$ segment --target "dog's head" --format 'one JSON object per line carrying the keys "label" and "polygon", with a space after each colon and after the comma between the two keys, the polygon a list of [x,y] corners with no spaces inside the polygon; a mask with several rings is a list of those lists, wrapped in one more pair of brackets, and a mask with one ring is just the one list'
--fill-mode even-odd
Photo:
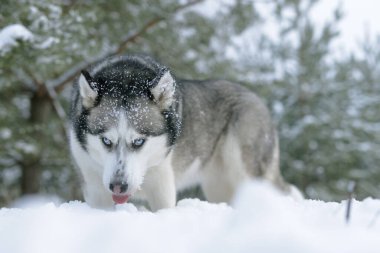
{"label": "dog's head", "polygon": [[95,67],[91,72],[82,71],[77,84],[77,96],[74,111],[74,127],[77,139],[90,156],[102,169],[104,187],[110,192],[115,202],[123,203],[141,187],[146,172],[164,161],[180,131],[180,118],[178,110],[178,97],[175,80],[167,68],[163,67],[149,58],[129,57],[112,59]]}

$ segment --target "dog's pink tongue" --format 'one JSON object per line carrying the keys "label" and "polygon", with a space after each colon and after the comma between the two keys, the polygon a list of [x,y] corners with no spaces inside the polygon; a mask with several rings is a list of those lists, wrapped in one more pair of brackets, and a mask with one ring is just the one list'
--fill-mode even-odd
{"label": "dog's pink tongue", "polygon": [[122,204],[127,202],[129,197],[128,195],[119,195],[113,194],[112,197],[113,201],[117,204]]}

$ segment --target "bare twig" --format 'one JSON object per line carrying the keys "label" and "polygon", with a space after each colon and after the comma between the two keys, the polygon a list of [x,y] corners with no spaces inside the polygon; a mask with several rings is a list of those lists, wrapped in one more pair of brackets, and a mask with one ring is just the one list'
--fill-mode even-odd
{"label": "bare twig", "polygon": [[66,116],[65,111],[59,101],[55,89],[45,83],[39,81],[33,73],[29,69],[25,68],[24,70],[32,81],[32,85],[33,83],[35,90],[36,88],[35,92],[39,93],[47,94],[54,109],[57,115],[60,119],[63,125],[62,126],[65,133],[67,128],[66,128],[65,124],[66,120]]}
{"label": "bare twig", "polygon": [[54,88],[53,87],[46,84],[44,84],[47,92],[50,98],[54,109],[57,115],[61,120],[64,125],[64,129],[66,129],[65,125],[66,119],[66,114],[64,109],[60,102],[59,102],[57,94]]}
{"label": "bare twig", "polygon": [[[46,83],[48,87],[54,87],[55,93],[60,93],[65,87],[69,83],[74,80],[81,70],[87,68],[92,65],[109,57],[114,56],[120,54],[127,48],[129,44],[133,43],[150,29],[155,26],[162,21],[167,19],[167,17],[160,16],[156,16],[150,20],[145,23],[142,27],[132,32],[122,39],[120,43],[113,49],[107,52],[97,56],[89,60],[86,60],[74,66],[56,79],[50,80]],[[171,13],[172,15],[182,10],[199,3],[204,0],[194,0],[179,6],[175,7]]]}
{"label": "bare twig", "polygon": [[346,217],[346,223],[348,224],[350,220],[352,206],[352,202],[354,195],[355,188],[356,186],[356,182],[352,181],[350,181],[348,185],[348,194],[349,194],[347,203],[346,214],[345,219]]}
{"label": "bare twig", "polygon": [[33,83],[37,89],[40,88],[41,88],[42,84],[43,83],[39,80],[38,79],[34,74],[29,68],[26,67],[24,68],[23,69],[29,77],[33,82]]}
{"label": "bare twig", "polygon": [[368,223],[368,228],[371,228],[375,225],[376,221],[380,215],[380,210],[378,210],[375,214],[373,218],[369,224]]}

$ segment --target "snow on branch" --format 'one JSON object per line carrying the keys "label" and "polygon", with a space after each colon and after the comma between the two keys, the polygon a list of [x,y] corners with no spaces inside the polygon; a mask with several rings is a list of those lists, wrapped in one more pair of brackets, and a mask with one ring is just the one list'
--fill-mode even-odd
{"label": "snow on branch", "polygon": [[14,24],[7,26],[0,31],[0,55],[3,55],[8,52],[14,47],[18,46],[19,45],[18,41],[31,41],[33,38],[33,34],[26,28],[23,25],[19,24]]}

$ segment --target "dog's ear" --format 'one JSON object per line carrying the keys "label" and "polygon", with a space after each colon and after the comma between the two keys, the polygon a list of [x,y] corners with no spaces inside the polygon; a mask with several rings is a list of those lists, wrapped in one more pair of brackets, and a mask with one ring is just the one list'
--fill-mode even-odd
{"label": "dog's ear", "polygon": [[154,99],[154,100],[160,108],[160,109],[165,110],[167,109],[173,104],[174,100],[175,89],[176,84],[174,79],[170,72],[166,70],[162,76],[160,78],[158,82],[154,87],[150,89],[150,91]]}
{"label": "dog's ear", "polygon": [[92,107],[93,106],[97,96],[98,96],[98,89],[97,84],[86,70],[82,70],[79,79],[79,89],[81,97],[82,97],[83,105],[87,109]]}

